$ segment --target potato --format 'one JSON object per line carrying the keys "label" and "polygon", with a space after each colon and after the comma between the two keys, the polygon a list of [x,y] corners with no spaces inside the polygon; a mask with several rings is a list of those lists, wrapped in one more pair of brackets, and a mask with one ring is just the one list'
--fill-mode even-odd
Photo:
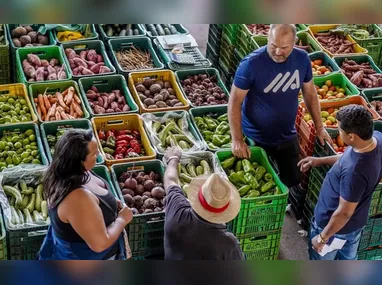
{"label": "potato", "polygon": [[160,92],[162,88],[161,87],[159,84],[154,84],[150,86],[150,91],[152,95],[153,93],[153,95]]}
{"label": "potato", "polygon": [[34,31],[32,27],[28,25],[23,27],[26,29],[27,33],[33,32]]}
{"label": "potato", "polygon": [[162,101],[164,100],[164,97],[161,95],[159,94],[155,96],[154,99],[155,102]]}
{"label": "potato", "polygon": [[27,34],[27,30],[23,27],[19,27],[15,28],[12,32],[12,37],[15,38],[20,38],[20,37],[25,35]]}
{"label": "potato", "polygon": [[159,108],[155,105],[151,105],[146,108],[150,109]]}
{"label": "potato", "polygon": [[145,86],[141,84],[137,85],[136,88],[137,92],[144,93],[146,90]]}
{"label": "potato", "polygon": [[167,90],[170,94],[171,95],[175,95],[176,94],[174,90],[172,88],[168,88]]}
{"label": "potato", "polygon": [[179,100],[178,99],[175,99],[171,100],[171,101],[170,105],[173,106],[178,103],[179,103]]}
{"label": "potato", "polygon": [[25,36],[21,36],[20,39],[21,45],[24,46],[28,44],[31,44],[32,42],[31,37],[27,35],[23,35]]}
{"label": "potato", "polygon": [[149,98],[148,98],[146,99],[145,99],[143,103],[148,106],[153,105],[155,105],[155,101],[153,99]]}
{"label": "potato", "polygon": [[159,108],[166,108],[167,106],[167,104],[166,103],[162,101],[159,101],[154,104]]}
{"label": "potato", "polygon": [[21,47],[22,45],[19,39],[16,38],[12,39],[12,40],[15,47]]}
{"label": "potato", "polygon": [[32,31],[28,33],[28,35],[31,39],[31,43],[36,43],[37,41],[37,32]]}
{"label": "potato", "polygon": [[157,84],[161,87],[161,90],[164,86],[164,85],[163,81],[159,80],[158,80],[154,83]]}
{"label": "potato", "polygon": [[38,43],[39,43],[43,45],[48,45],[49,43],[49,38],[47,36],[40,34],[38,34],[37,39]]}
{"label": "potato", "polygon": [[150,97],[151,95],[151,94],[150,90],[146,90],[145,89],[144,94],[146,97]]}
{"label": "potato", "polygon": [[148,98],[146,96],[141,93],[141,94],[138,95],[141,101],[143,102]]}

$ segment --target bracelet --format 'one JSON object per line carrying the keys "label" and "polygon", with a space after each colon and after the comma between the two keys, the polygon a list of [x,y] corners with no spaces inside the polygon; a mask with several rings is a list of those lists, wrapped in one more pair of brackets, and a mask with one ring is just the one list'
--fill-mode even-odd
{"label": "bracelet", "polygon": [[174,159],[177,159],[179,164],[180,159],[178,158],[180,157],[175,156],[171,156],[167,161],[167,163],[168,165],[170,161]]}
{"label": "bracelet", "polygon": [[325,240],[322,236],[320,232],[319,236],[320,236],[322,242],[319,243],[324,244],[328,243],[327,242],[327,240]]}

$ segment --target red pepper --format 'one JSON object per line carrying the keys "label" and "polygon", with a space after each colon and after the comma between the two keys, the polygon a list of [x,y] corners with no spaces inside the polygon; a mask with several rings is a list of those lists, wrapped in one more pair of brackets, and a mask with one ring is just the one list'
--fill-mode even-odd
{"label": "red pepper", "polygon": [[116,147],[120,146],[121,145],[125,146],[129,144],[129,142],[125,140],[121,140],[116,142]]}
{"label": "red pepper", "polygon": [[128,153],[133,152],[134,152],[134,149],[133,148],[129,148],[125,151],[125,155],[128,155]]}
{"label": "red pepper", "polygon": [[121,140],[130,141],[134,139],[133,136],[129,135],[125,134],[127,135],[118,135],[116,138],[117,141]]}
{"label": "red pepper", "polygon": [[100,140],[105,140],[106,136],[104,130],[101,129],[100,131],[99,129],[98,136]]}
{"label": "red pepper", "polygon": [[131,134],[131,131],[129,130],[118,130],[115,132],[116,136],[124,135]]}
{"label": "red pepper", "polygon": [[134,130],[133,133],[134,136],[138,138],[140,137],[140,133],[136,130]]}
{"label": "red pepper", "polygon": [[125,153],[126,149],[126,146],[118,146],[115,152],[115,154],[121,154]]}
{"label": "red pepper", "polygon": [[138,141],[136,140],[131,140],[130,143],[132,145],[139,145]]}
{"label": "red pepper", "polygon": [[122,154],[117,154],[115,157],[116,160],[123,159],[124,159],[124,155]]}
{"label": "red pepper", "polygon": [[133,146],[134,152],[138,153],[137,154],[141,153],[141,149],[140,146]]}

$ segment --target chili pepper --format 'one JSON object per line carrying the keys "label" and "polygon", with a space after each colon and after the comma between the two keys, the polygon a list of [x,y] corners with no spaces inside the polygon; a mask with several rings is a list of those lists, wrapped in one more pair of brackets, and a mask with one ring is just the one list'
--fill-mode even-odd
{"label": "chili pepper", "polygon": [[130,141],[134,139],[135,138],[131,135],[127,135],[127,134],[125,135],[120,135],[116,137],[116,139],[117,141],[122,140]]}
{"label": "chili pepper", "polygon": [[100,131],[99,129],[98,136],[100,140],[105,140],[106,136],[104,130],[101,129]]}
{"label": "chili pepper", "polygon": [[138,141],[134,139],[130,141],[130,144],[133,145],[139,145]]}
{"label": "chili pepper", "polygon": [[216,130],[217,126],[217,124],[213,119],[206,116],[205,115],[204,119],[206,123],[209,130],[214,131]]}
{"label": "chili pepper", "polygon": [[124,135],[131,134],[131,131],[129,130],[117,130],[116,132],[115,130],[115,135],[118,136]]}
{"label": "chili pepper", "polygon": [[238,172],[242,170],[243,169],[242,166],[242,161],[240,160],[236,163],[235,170],[237,172]]}
{"label": "chili pepper", "polygon": [[117,149],[115,150],[115,154],[121,154],[125,153],[125,152],[127,148],[126,146],[121,146],[117,147]]}
{"label": "chili pepper", "polygon": [[242,160],[243,168],[244,172],[247,173],[252,173],[250,174],[256,175],[256,171],[252,166],[249,160],[245,159]]}
{"label": "chili pepper", "polygon": [[224,114],[218,117],[217,120],[220,122],[226,121],[227,123],[228,119],[228,114],[226,114],[228,113]]}
{"label": "chili pepper", "polygon": [[266,172],[266,170],[263,166],[259,166],[256,170],[256,172],[255,177],[258,181],[261,180]]}
{"label": "chili pepper", "polygon": [[245,179],[244,176],[245,175],[241,175],[235,172],[234,172],[229,175],[229,181],[234,184],[237,185],[245,185],[247,184]]}
{"label": "chili pepper", "polygon": [[255,177],[250,173],[246,173],[244,176],[246,183],[251,186],[252,189],[257,189],[259,186],[259,184]]}
{"label": "chili pepper", "polygon": [[111,135],[111,136],[108,137],[106,141],[106,146],[111,148],[115,148],[115,143],[116,145],[115,138],[115,137]]}
{"label": "chili pepper", "polygon": [[217,134],[213,135],[212,139],[212,143],[216,146],[221,147],[221,146],[230,142],[231,142],[231,137],[228,135],[215,135]]}
{"label": "chili pepper", "polygon": [[261,193],[264,193],[268,191],[275,186],[274,182],[272,181],[265,183],[261,188]]}
{"label": "chili pepper", "polygon": [[229,124],[228,123],[224,121],[225,122],[221,122],[216,129],[216,133],[220,135],[224,135],[226,132],[230,130]]}
{"label": "chili pepper", "polygon": [[264,180],[268,182],[273,181],[273,178],[271,174],[270,173],[266,173],[264,177]]}
{"label": "chili pepper", "polygon": [[238,191],[241,198],[242,197],[247,194],[250,189],[251,191],[251,187],[248,185],[244,185],[246,186],[242,186]]}
{"label": "chili pepper", "polygon": [[140,133],[136,130],[135,129],[132,133],[136,138],[140,138]]}
{"label": "chili pepper", "polygon": [[234,164],[236,161],[236,157],[233,157],[229,158],[225,160],[221,163],[221,165],[223,168],[224,169],[232,169],[234,165]]}
{"label": "chili pepper", "polygon": [[133,146],[133,148],[136,153],[140,153],[141,151],[141,149],[139,145],[135,145],[137,146]]}
{"label": "chili pepper", "polygon": [[127,156],[130,152],[134,152],[133,148],[128,148],[125,152],[125,156]]}
{"label": "chili pepper", "polygon": [[108,147],[104,147],[103,150],[104,152],[111,155],[114,154],[114,150]]}
{"label": "chili pepper", "polygon": [[210,142],[207,142],[207,146],[211,149],[217,149],[217,147]]}

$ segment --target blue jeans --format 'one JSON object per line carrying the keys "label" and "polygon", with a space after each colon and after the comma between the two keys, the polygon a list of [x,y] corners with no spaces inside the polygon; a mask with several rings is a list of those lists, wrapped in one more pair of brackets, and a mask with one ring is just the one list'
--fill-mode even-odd
{"label": "blue jeans", "polygon": [[310,231],[309,236],[309,254],[310,260],[357,260],[357,252],[363,228],[347,234],[335,234],[333,237],[344,240],[347,240],[342,249],[333,251],[328,253],[324,256],[319,255],[312,247],[312,239],[323,231],[323,229],[319,227],[313,218],[312,218]]}

